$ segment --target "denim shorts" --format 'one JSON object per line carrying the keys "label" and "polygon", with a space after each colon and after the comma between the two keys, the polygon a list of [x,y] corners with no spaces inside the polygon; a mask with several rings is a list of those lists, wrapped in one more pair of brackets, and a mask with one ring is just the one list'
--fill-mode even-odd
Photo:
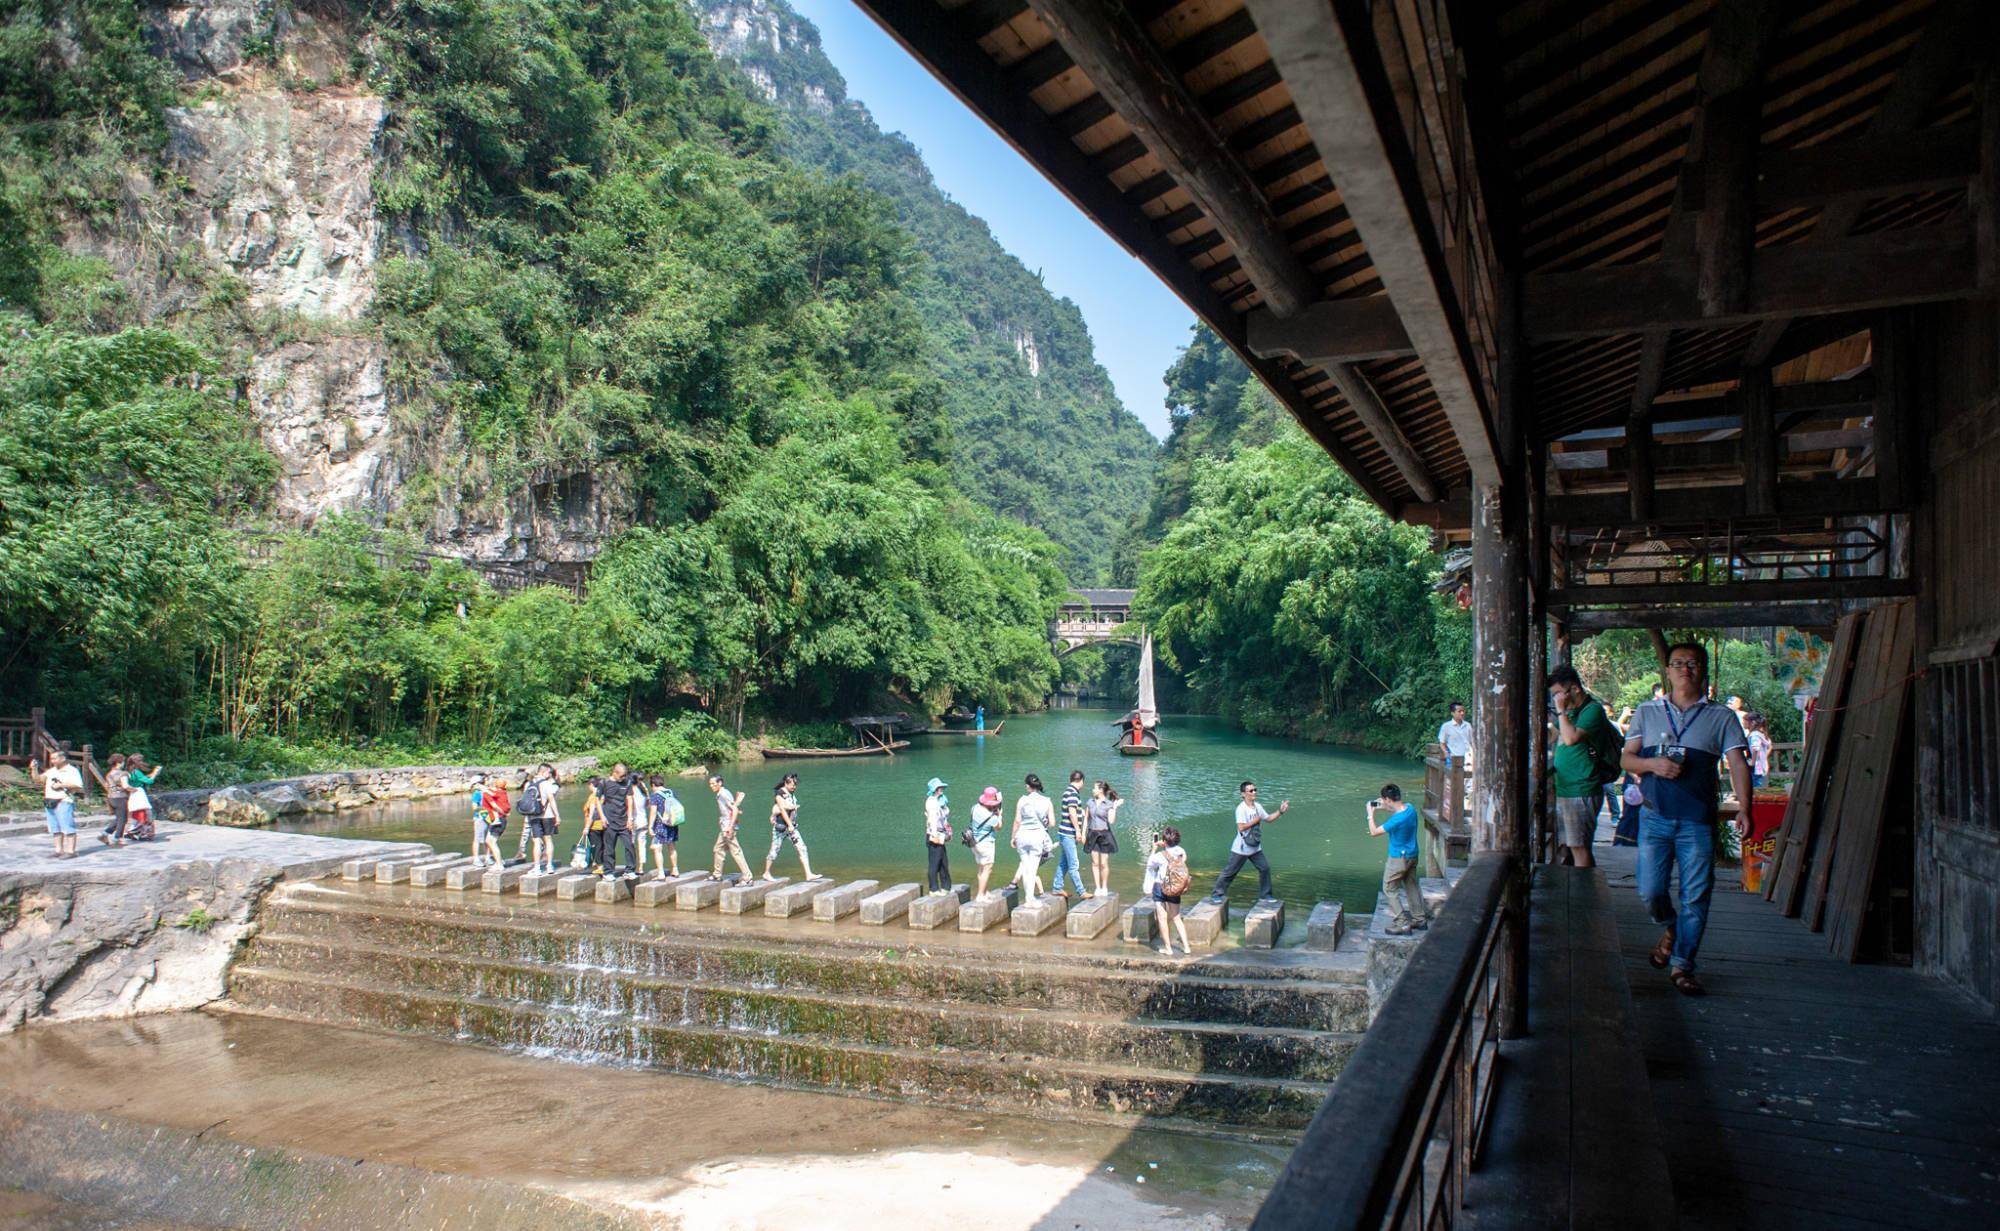
{"label": "denim shorts", "polygon": [[74,802],[67,800],[56,803],[45,803],[45,817],[49,834],[54,835],[76,835],[75,811]]}

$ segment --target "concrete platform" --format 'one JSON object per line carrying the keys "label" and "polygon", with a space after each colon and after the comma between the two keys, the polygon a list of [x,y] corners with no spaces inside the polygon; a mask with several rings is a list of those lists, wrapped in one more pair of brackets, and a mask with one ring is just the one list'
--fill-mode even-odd
{"label": "concrete platform", "polygon": [[1312,950],[1330,952],[1337,949],[1345,930],[1344,908],[1340,902],[1322,901],[1315,906],[1308,919],[1305,946]]}
{"label": "concrete platform", "polygon": [[1084,898],[1068,909],[1065,919],[1065,935],[1071,939],[1094,939],[1116,923],[1119,917],[1122,898],[1113,892],[1109,896]]}
{"label": "concrete platform", "polygon": [[956,920],[963,903],[970,899],[970,885],[956,882],[950,890],[923,894],[908,904],[908,927],[920,930],[934,929]]}
{"label": "concrete platform", "polygon": [[1010,884],[1002,888],[991,890],[986,894],[964,903],[958,911],[958,927],[961,932],[983,932],[997,926],[1008,919],[1019,900],[1019,885]]}
{"label": "concrete platform", "polygon": [[1157,939],[1158,921],[1155,902],[1147,900],[1135,904],[1120,914],[1121,939],[1126,942],[1150,945]]}
{"label": "concrete platform", "polygon": [[586,872],[572,872],[567,874],[559,875],[556,881],[556,897],[560,900],[571,901],[583,898],[594,898],[597,884],[602,878],[599,874]]}
{"label": "concrete platform", "polygon": [[435,866],[448,867],[466,857],[454,854],[446,854],[407,859],[386,859],[376,864],[376,882],[380,884],[409,884],[417,869]]}
{"label": "concrete platform", "polygon": [[480,881],[480,891],[490,894],[500,894],[517,887],[521,881],[529,872],[531,865],[524,862],[509,865],[502,868],[487,868]]}
{"label": "concrete platform", "polygon": [[812,909],[814,898],[833,889],[832,879],[824,877],[815,878],[782,887],[767,894],[763,901],[764,912],[768,917],[786,919]]}
{"label": "concrete platform", "polygon": [[409,884],[414,888],[434,888],[443,886],[452,872],[462,871],[476,877],[483,872],[483,865],[476,863],[469,857],[462,857],[449,862],[420,864],[409,869]]}
{"label": "concrete platform", "polygon": [[877,891],[880,886],[879,881],[870,879],[853,881],[819,894],[813,899],[812,912],[815,921],[831,923],[858,912],[861,900]]}
{"label": "concrete platform", "polygon": [[718,879],[711,874],[681,885],[675,890],[675,908],[682,911],[700,911],[716,905],[725,889],[734,885],[740,879],[741,873],[731,872]]}
{"label": "concrete platform", "polygon": [[749,913],[759,908],[770,894],[790,883],[790,878],[781,877],[733,885],[720,892],[719,909],[724,914],[737,915]]}
{"label": "concrete platform", "polygon": [[1011,912],[1009,919],[1009,930],[1015,936],[1038,936],[1061,923],[1067,912],[1067,901],[1059,894],[1048,893],[1023,904]]}
{"label": "concrete platform", "polygon": [[467,863],[448,869],[443,882],[444,889],[456,891],[467,891],[481,888],[485,875],[490,871],[503,871],[510,866],[526,869],[525,860],[501,864],[497,869],[490,863],[480,866]]}
{"label": "concrete platform", "polygon": [[555,893],[559,882],[563,877],[574,874],[567,871],[560,871],[551,873],[528,873],[521,878],[518,885],[520,894],[525,897],[536,898]]}
{"label": "concrete platform", "polygon": [[1199,946],[1211,946],[1227,927],[1229,916],[1227,903],[1216,903],[1205,900],[1198,904],[1183,910],[1182,916],[1190,943]]}
{"label": "concrete platform", "polygon": [[1244,917],[1244,943],[1247,947],[1265,949],[1275,948],[1284,929],[1285,923],[1285,914],[1283,901],[1275,899],[1260,899],[1254,903]]}
{"label": "concrete platform", "polygon": [[860,922],[867,925],[880,926],[902,917],[921,894],[921,886],[915,883],[902,883],[863,898],[859,906]]}
{"label": "concrete platform", "polygon": [[666,878],[642,881],[634,888],[633,899],[635,905],[645,908],[658,908],[672,904],[680,887],[710,878],[710,872],[686,872]]}
{"label": "concrete platform", "polygon": [[633,883],[620,876],[608,876],[600,879],[592,892],[595,900],[600,903],[611,904],[631,900],[633,893]]}
{"label": "concrete platform", "polygon": [[0,838],[0,879],[20,877],[57,881],[80,878],[96,881],[149,876],[163,868],[240,859],[259,869],[267,869],[287,880],[310,879],[341,872],[350,864],[368,866],[358,877],[372,878],[374,866],[385,859],[435,858],[428,843],[363,841],[315,835],[158,821],[155,840],[109,847],[95,841],[94,835],[109,818],[78,817],[79,841],[75,858],[59,860],[52,857],[50,841],[37,815],[30,831]]}

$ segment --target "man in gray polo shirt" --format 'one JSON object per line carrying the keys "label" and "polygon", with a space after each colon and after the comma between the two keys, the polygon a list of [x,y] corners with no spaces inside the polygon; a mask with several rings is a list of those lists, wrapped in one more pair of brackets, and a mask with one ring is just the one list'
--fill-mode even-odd
{"label": "man in gray polo shirt", "polygon": [[[1666,930],[1649,958],[1655,968],[1668,969],[1677,991],[1699,996],[1704,990],[1694,977],[1694,964],[1707,918],[1713,882],[1714,827],[1717,822],[1720,768],[1726,763],[1737,799],[1750,799],[1750,774],[1746,756],[1747,741],[1738,717],[1725,706],[1707,700],[1707,653],[1698,643],[1671,645],[1667,655],[1668,694],[1641,705],[1628,732],[1621,760],[1623,768],[1640,775],[1644,801],[1640,814],[1637,888],[1653,919]],[[1677,911],[1668,891],[1668,872],[1679,865],[1679,906]]]}

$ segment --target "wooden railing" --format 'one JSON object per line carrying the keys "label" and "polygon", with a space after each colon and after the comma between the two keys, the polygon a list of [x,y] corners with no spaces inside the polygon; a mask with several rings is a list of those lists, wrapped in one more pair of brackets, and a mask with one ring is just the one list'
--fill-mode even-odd
{"label": "wooden railing", "polygon": [[1524,921],[1505,908],[1506,892],[1517,865],[1502,852],[1477,853],[1308,1129],[1252,1224],[1254,1231],[1378,1231],[1388,1228],[1449,1228],[1458,1222],[1467,1176],[1477,1158],[1494,1090],[1500,1032],[1501,956]]}
{"label": "wooden railing", "polygon": [[[1463,768],[1463,761],[1456,768],[1435,742],[1426,748],[1424,794],[1420,812],[1425,833],[1425,876],[1440,877],[1447,863],[1469,853],[1469,827],[1466,820],[1472,797],[1473,774]],[[1455,806],[1446,807],[1455,800]]]}
{"label": "wooden railing", "polygon": [[45,710],[35,707],[26,718],[0,718],[0,763],[37,771],[47,764],[49,753],[60,750],[80,767],[86,791],[94,780],[102,790],[107,788],[101,769],[95,761],[93,745],[87,744],[78,749],[69,741],[56,739],[46,725]]}

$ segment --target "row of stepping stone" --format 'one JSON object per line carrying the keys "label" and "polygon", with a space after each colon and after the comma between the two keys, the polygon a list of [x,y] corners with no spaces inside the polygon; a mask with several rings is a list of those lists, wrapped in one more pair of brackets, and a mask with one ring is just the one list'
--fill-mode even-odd
{"label": "row of stepping stone", "polygon": [[[552,894],[562,901],[589,898],[605,903],[631,902],[642,908],[674,907],[693,912],[717,905],[723,914],[765,913],[768,917],[789,918],[808,913],[816,920],[831,923],[855,914],[863,925],[886,925],[903,918],[912,929],[933,929],[955,922],[961,932],[985,932],[1005,923],[1015,936],[1039,936],[1060,925],[1069,939],[1094,939],[1118,921],[1123,940],[1151,944],[1159,935],[1153,901],[1143,901],[1121,911],[1120,896],[1085,897],[1073,906],[1059,894],[1046,894],[1022,903],[1017,885],[1007,885],[974,899],[965,883],[930,894],[913,882],[883,887],[875,880],[857,880],[838,885],[825,876],[794,883],[790,878],[744,881],[734,872],[719,879],[704,871],[663,878],[632,880],[570,870],[537,874],[525,860],[493,868],[461,855],[429,855],[347,860],[341,870],[342,879],[499,894],[513,891],[532,898]],[[1284,904],[1274,898],[1257,901],[1244,917],[1244,945],[1272,949],[1284,927]],[[1228,905],[1204,901],[1182,912],[1190,941],[1209,946],[1228,924]],[[1314,911],[1309,932],[1309,947],[1331,949],[1339,942],[1340,906],[1324,902]]]}

